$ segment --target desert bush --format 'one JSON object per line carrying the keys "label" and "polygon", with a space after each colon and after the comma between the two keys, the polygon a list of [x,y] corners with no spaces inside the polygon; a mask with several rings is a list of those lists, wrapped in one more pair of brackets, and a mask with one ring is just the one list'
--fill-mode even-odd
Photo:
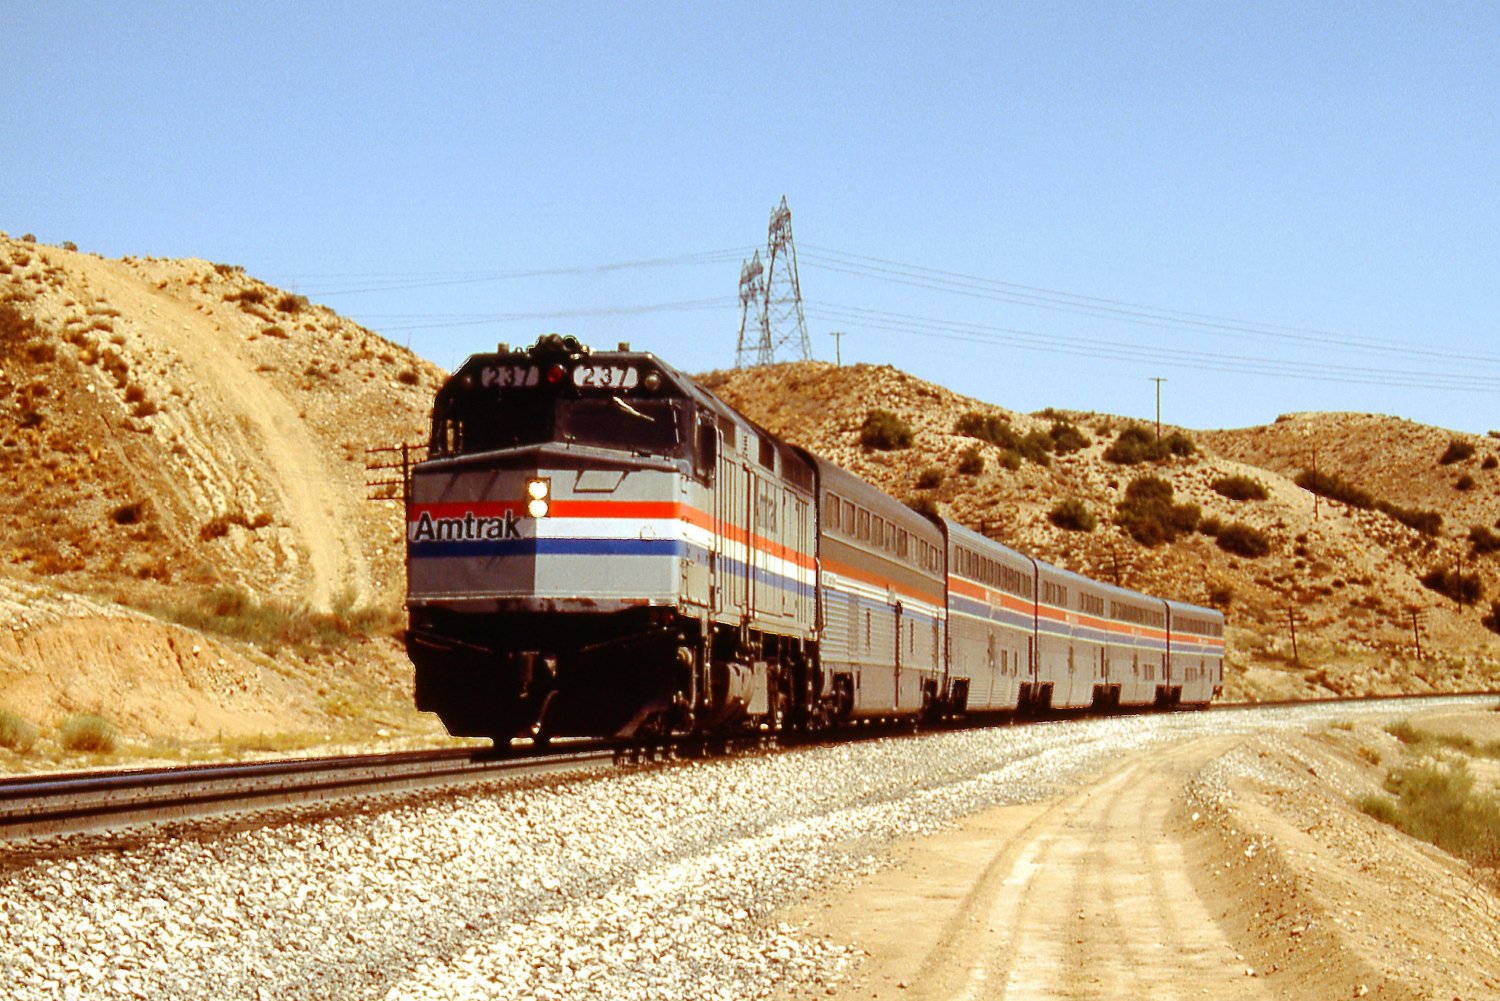
{"label": "desert bush", "polygon": [[0,710],[0,746],[21,754],[28,753],[34,746],[39,734],[38,729],[22,717],[8,710]]}
{"label": "desert bush", "polygon": [[1442,514],[1436,511],[1401,507],[1385,501],[1378,501],[1375,506],[1377,509],[1420,533],[1435,537],[1441,530],[1443,519]]}
{"label": "desert bush", "polygon": [[1226,611],[1232,604],[1235,594],[1233,588],[1227,585],[1215,585],[1208,591],[1208,603],[1213,607]]}
{"label": "desert bush", "polygon": [[1014,451],[1008,449],[1001,452],[997,460],[1001,467],[1009,471],[1016,471],[1021,468],[1023,461],[1020,455]]}
{"label": "desert bush", "polygon": [[264,304],[267,297],[263,289],[253,287],[234,293],[227,294],[224,298],[226,302],[237,302],[243,305],[257,305]]}
{"label": "desert bush", "polygon": [[419,381],[419,375],[413,368],[405,368],[398,373],[396,378],[399,383],[406,385],[416,385]]}
{"label": "desert bush", "polygon": [[1018,437],[1010,426],[1007,418],[999,415],[988,415],[972,410],[960,417],[955,425],[955,433],[985,441],[1009,449]]}
{"label": "desert bush", "polygon": [[138,524],[144,519],[148,504],[144,501],[134,501],[116,507],[111,511],[110,518],[115,524],[125,526]]}
{"label": "desert bush", "polygon": [[1476,450],[1474,444],[1458,439],[1451,439],[1446,449],[1439,459],[1440,465],[1447,465],[1466,460],[1472,457]]}
{"label": "desert bush", "polygon": [[941,487],[945,479],[945,472],[940,466],[929,466],[924,468],[919,472],[916,484],[919,489],[935,489]]}
{"label": "desert bush", "polygon": [[252,517],[237,509],[217,516],[202,526],[199,531],[200,539],[206,541],[223,537],[228,534],[229,526],[236,525],[252,530],[257,530],[272,524],[272,519],[264,511]]}
{"label": "desert bush", "polygon": [[0,358],[19,357],[22,351],[40,338],[41,332],[32,319],[22,313],[9,303],[0,303]]}
{"label": "desert bush", "polygon": [[1191,438],[1181,431],[1174,431],[1162,440],[1162,447],[1165,452],[1174,456],[1183,457],[1189,457],[1195,454],[1196,448]]}
{"label": "desert bush", "polygon": [[1477,554],[1484,555],[1500,550],[1500,535],[1483,526],[1476,525],[1471,527],[1469,534],[1469,539],[1473,551]]}
{"label": "desert bush", "polygon": [[876,409],[869,412],[860,430],[860,443],[864,448],[889,451],[909,448],[913,440],[913,432],[910,426],[894,413],[881,409]]}
{"label": "desert bush", "polygon": [[1097,527],[1097,518],[1082,501],[1075,498],[1068,498],[1057,503],[1048,514],[1049,522],[1068,531],[1091,532]]}
{"label": "desert bush", "polygon": [[1461,604],[1475,604],[1483,598],[1483,584],[1477,574],[1460,574],[1455,570],[1436,568],[1421,576],[1420,581],[1424,586]]}
{"label": "desert bush", "polygon": [[296,314],[309,305],[309,300],[304,296],[296,294],[288,293],[283,295],[277,300],[275,307],[280,313]]}
{"label": "desert bush", "polygon": [[1199,506],[1192,504],[1177,504],[1173,502],[1174,490],[1170,483],[1160,478],[1147,475],[1133,480],[1127,487],[1125,497],[1118,506],[1115,521],[1138,542],[1149,547],[1164,543],[1174,542],[1180,533],[1194,531],[1200,516]]}
{"label": "desert bush", "polygon": [[112,724],[102,717],[95,715],[83,715],[73,717],[64,722],[59,731],[59,742],[66,750],[94,753],[109,753],[116,749],[118,742],[118,736]]}
{"label": "desert bush", "polygon": [[1130,426],[1121,431],[1114,442],[1104,451],[1103,457],[1106,461],[1123,465],[1133,465],[1159,458],[1158,444],[1152,432],[1140,426]]}
{"label": "desert bush", "polygon": [[1268,498],[1268,493],[1264,485],[1249,476],[1237,475],[1217,478],[1210,486],[1215,492],[1228,499],[1237,501],[1264,500]]}
{"label": "desert bush", "polygon": [[1225,526],[1218,532],[1216,542],[1220,549],[1233,554],[1249,558],[1257,558],[1267,555],[1271,549],[1270,538],[1263,532],[1243,523],[1236,522]]}
{"label": "desert bush", "polygon": [[[1049,465],[1054,442],[1049,434],[1037,430],[1023,436],[1012,428],[1007,418],[997,415],[988,415],[972,411],[962,416],[955,424],[955,433],[975,438],[997,446],[1007,452],[1014,453],[1017,459],[1027,459],[1041,465]],[[1002,464],[1009,468],[1019,468],[1019,463],[1014,465],[1002,458]]]}
{"label": "desert bush", "polygon": [[1500,864],[1500,797],[1476,790],[1474,777],[1464,762],[1441,762],[1425,760],[1408,767],[1393,770],[1387,777],[1385,786],[1389,796],[1365,796],[1358,804],[1365,813],[1476,865],[1493,867]]}
{"label": "desert bush", "polygon": [[1462,491],[1467,491],[1472,489],[1475,485],[1475,481],[1472,475],[1466,473],[1461,475],[1455,483],[1455,489]]}
{"label": "desert bush", "polygon": [[1077,427],[1065,421],[1058,421],[1049,428],[1048,434],[1052,441],[1052,450],[1061,456],[1087,448],[1091,443],[1090,439]]}
{"label": "desert bush", "polygon": [[[1500,602],[1492,602],[1490,612],[1481,618],[1481,624],[1493,632],[1500,633]],[[1500,712],[1500,705],[1497,705],[1496,710]]]}
{"label": "desert bush", "polygon": [[301,652],[338,647],[373,635],[397,635],[403,625],[400,609],[377,606],[357,606],[352,592],[336,597],[330,611],[324,612],[280,600],[259,601],[245,592],[233,587],[219,587],[183,604],[143,605],[143,610],[188,627],[255,644],[269,652],[289,646]]}
{"label": "desert bush", "polygon": [[978,446],[971,446],[960,455],[957,466],[957,470],[960,474],[973,476],[981,474],[985,467],[985,460]]}
{"label": "desert bush", "polygon": [[904,502],[911,509],[918,513],[931,517],[937,517],[940,513],[935,500],[930,495],[920,494],[909,498]]}
{"label": "desert bush", "polygon": [[1324,497],[1341,502],[1358,509],[1372,509],[1375,505],[1375,499],[1370,493],[1346,481],[1334,474],[1304,470],[1296,476],[1294,481],[1298,486]]}
{"label": "desert bush", "polygon": [[277,325],[272,324],[261,329],[260,333],[265,336],[281,339],[289,339],[289,335],[285,329]]}
{"label": "desert bush", "polygon": [[1216,516],[1207,516],[1200,519],[1197,526],[1197,531],[1204,535],[1212,537],[1217,536],[1224,526],[1221,519]]}

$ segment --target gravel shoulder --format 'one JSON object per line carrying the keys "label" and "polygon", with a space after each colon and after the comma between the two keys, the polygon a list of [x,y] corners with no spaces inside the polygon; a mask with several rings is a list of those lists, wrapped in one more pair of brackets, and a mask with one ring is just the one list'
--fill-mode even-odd
{"label": "gravel shoulder", "polygon": [[[573,999],[864,997],[1111,997],[1143,988],[1150,997],[1283,997],[1408,996],[1408,983],[1448,990],[1441,998],[1494,996],[1496,901],[1441,857],[1351,812],[1331,761],[1343,761],[1350,792],[1376,781],[1342,742],[1384,736],[1378,725],[1412,709],[1385,705],[1083,720],[928,735],[648,768],[368,802],[345,814],[131,840],[109,850],[21,852],[0,844],[0,981],[15,1001],[58,998]],[[1293,883],[1307,867],[1349,881],[1350,901],[1331,895],[1342,883]],[[885,936],[857,935],[837,915],[866,919]],[[1277,956],[1308,940],[1303,960]],[[1405,934],[1414,920],[1428,925],[1431,935]],[[1379,947],[1391,952],[1385,967],[1369,957]],[[1339,715],[1363,721],[1328,730]],[[1353,861],[1378,859],[1369,873]]]}

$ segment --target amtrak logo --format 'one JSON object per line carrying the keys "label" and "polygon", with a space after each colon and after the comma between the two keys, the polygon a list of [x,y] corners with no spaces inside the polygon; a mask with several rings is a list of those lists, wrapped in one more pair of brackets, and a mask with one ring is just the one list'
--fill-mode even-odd
{"label": "amtrak logo", "polygon": [[434,519],[429,512],[423,512],[415,522],[409,523],[408,536],[410,542],[434,542],[493,541],[522,538],[514,511],[506,511],[500,517],[480,517],[470,511],[459,517]]}

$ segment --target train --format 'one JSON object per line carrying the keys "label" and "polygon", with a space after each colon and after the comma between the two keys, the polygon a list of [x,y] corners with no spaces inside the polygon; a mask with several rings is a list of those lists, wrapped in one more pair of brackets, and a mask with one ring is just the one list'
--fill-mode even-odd
{"label": "train", "polygon": [[649,351],[593,351],[573,337],[548,334],[529,348],[474,354],[448,377],[435,396],[427,452],[405,472],[407,651],[413,664],[416,706],[438,715],[451,734],[490,738],[501,748],[520,738],[590,737],[636,742],[743,733],[814,733],[879,721],[898,723],[1073,710],[1138,711],[1203,707],[1222,691],[1225,617],[1221,612],[1096,581],[1010,549],[946,517],[920,513],[817,454],[782,440]]}

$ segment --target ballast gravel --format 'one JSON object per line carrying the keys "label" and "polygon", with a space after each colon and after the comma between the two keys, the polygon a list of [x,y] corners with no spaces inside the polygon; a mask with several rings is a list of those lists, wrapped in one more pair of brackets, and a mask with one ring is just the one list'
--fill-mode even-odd
{"label": "ballast gravel", "polygon": [[[825,991],[853,967],[851,949],[773,920],[776,911],[810,892],[871,869],[890,843],[939,829],[990,806],[1043,800],[1133,750],[1203,734],[1299,725],[1334,714],[1326,708],[1096,719],[964,731],[596,773],[540,785],[478,788],[447,796],[363,805],[350,814],[202,836],[180,836],[68,857],[29,857],[0,868],[0,985],[14,1001],[114,998],[189,999],[608,999],[746,999]],[[1379,706],[1343,708],[1342,715],[1400,711]]]}

